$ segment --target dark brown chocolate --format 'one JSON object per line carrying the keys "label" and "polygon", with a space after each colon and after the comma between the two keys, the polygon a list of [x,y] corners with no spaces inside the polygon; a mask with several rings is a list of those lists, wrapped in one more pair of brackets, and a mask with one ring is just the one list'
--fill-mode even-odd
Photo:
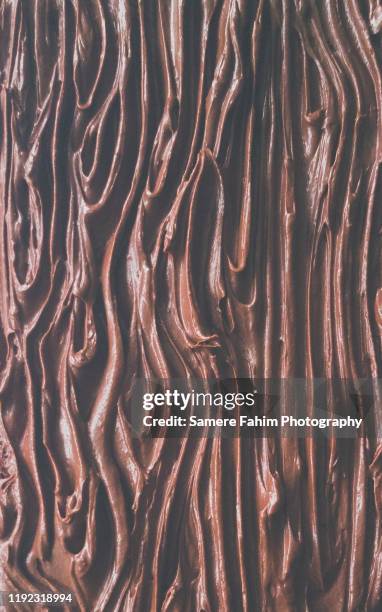
{"label": "dark brown chocolate", "polygon": [[[15,592],[72,592],[80,610],[172,611],[357,611],[382,609],[382,446],[378,435],[342,439],[136,437],[125,412],[134,379],[204,379],[241,378],[374,380],[381,377],[382,289],[381,261],[382,133],[381,45],[382,7],[379,0],[2,0],[0,7],[0,259],[1,287],[0,366],[0,521],[1,589]],[[372,419],[378,431],[382,424],[381,402],[373,404]]]}

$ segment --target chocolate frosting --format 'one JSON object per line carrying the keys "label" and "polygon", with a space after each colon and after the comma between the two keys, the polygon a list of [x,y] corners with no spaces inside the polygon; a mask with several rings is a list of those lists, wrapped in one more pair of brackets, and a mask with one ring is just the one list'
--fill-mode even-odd
{"label": "chocolate frosting", "polygon": [[[381,376],[382,292],[381,258],[382,134],[381,38],[382,4],[377,0],[4,0],[0,3],[0,272],[1,276],[0,331],[0,521],[1,589],[15,591],[72,592],[79,610],[176,611],[333,611],[382,610],[382,445],[379,437],[282,439],[135,437],[125,411],[134,379],[296,378],[376,379]],[[381,403],[375,404],[372,417],[377,427],[382,425]]]}

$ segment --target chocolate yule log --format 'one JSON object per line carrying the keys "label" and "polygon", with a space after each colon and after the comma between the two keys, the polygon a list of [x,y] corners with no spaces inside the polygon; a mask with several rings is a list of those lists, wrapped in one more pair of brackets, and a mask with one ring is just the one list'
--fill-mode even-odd
{"label": "chocolate yule log", "polygon": [[382,5],[380,0],[0,0],[0,599],[6,610],[69,609],[86,611],[169,612],[357,612],[382,610]]}

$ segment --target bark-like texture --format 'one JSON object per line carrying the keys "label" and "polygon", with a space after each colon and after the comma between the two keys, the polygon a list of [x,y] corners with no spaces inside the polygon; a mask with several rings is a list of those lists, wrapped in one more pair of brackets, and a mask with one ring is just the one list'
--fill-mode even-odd
{"label": "bark-like texture", "polygon": [[[1,569],[3,589],[48,591],[73,590],[81,610],[273,611],[382,610],[382,490],[380,441],[362,437],[352,440],[208,439],[133,439],[125,410],[133,377],[166,378],[274,377],[379,378],[382,364],[381,189],[382,130],[381,45],[382,8],[378,0],[0,0],[0,112],[1,431],[0,438]],[[381,425],[382,406],[377,397],[373,417]]]}

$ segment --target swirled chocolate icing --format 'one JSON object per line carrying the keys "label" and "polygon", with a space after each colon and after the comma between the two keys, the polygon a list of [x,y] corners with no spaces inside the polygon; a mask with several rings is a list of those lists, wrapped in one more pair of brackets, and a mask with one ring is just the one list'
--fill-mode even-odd
{"label": "swirled chocolate icing", "polygon": [[[379,438],[326,439],[158,438],[133,436],[125,409],[131,383],[135,378],[305,378],[376,379],[381,376],[382,290],[381,264],[382,130],[381,46],[382,6],[379,0],[0,0],[0,370],[0,554],[3,591],[72,592],[80,610],[173,611],[357,611],[382,609],[382,446]],[[382,425],[382,405],[377,403],[372,414],[376,424]]]}

